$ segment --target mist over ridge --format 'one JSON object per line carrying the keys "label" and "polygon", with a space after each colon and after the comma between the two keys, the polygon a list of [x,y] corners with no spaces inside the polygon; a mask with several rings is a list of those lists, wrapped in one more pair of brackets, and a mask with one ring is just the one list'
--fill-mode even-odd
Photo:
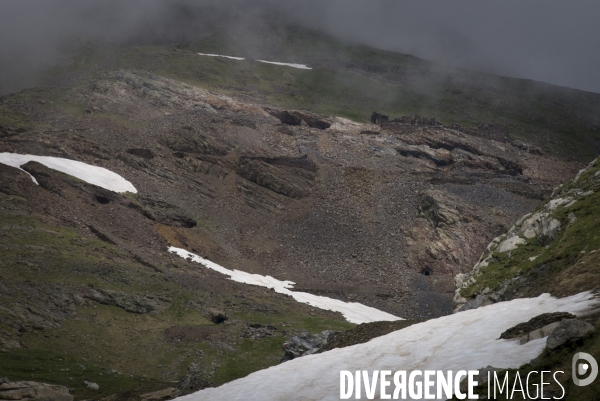
{"label": "mist over ridge", "polygon": [[39,72],[52,65],[63,53],[65,45],[77,37],[92,36],[122,44],[169,44],[195,41],[216,30],[222,30],[250,55],[259,54],[261,48],[278,46],[282,39],[278,35],[283,27],[297,25],[382,49],[411,54],[452,68],[464,68],[508,76],[531,79],[596,92],[600,92],[600,79],[594,71],[600,57],[594,50],[600,31],[593,20],[600,6],[594,1],[580,1],[568,4],[556,1],[505,2],[486,3],[464,0],[443,3],[426,1],[313,1],[235,0],[225,3],[212,0],[143,1],[51,0],[4,1],[0,7],[0,93],[5,94],[36,85]]}

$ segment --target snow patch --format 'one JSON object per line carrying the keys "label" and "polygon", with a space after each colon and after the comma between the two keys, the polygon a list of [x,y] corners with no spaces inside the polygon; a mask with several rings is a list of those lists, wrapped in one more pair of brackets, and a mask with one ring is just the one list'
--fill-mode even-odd
{"label": "snow patch", "polygon": [[[125,192],[137,193],[136,188],[128,181],[119,175],[102,167],[94,166],[78,161],[67,159],[48,156],[26,155],[11,153],[0,153],[0,163],[14,167],[24,171],[20,166],[32,161],[42,164],[49,168],[53,169],[80,179],[86,182],[118,193]],[[28,173],[36,184],[38,184],[34,177]]]}
{"label": "snow patch", "polygon": [[270,64],[278,65],[283,66],[287,66],[300,69],[304,69],[311,70],[312,68],[307,66],[303,64],[285,63],[281,62],[277,62],[261,60],[256,60],[259,62]]}
{"label": "snow patch", "polygon": [[[304,64],[289,63],[269,61],[263,60],[255,60],[259,62],[270,64],[282,66],[287,66],[295,68],[302,69],[311,70],[312,68],[307,66]],[[216,54],[197,53],[197,54],[202,56],[217,57],[222,57],[234,60],[245,60],[245,58]]]}
{"label": "snow patch", "polygon": [[273,289],[275,292],[291,296],[297,301],[303,303],[322,309],[329,310],[342,313],[349,322],[358,324],[377,321],[394,321],[402,319],[393,315],[359,303],[349,303],[334,299],[303,292],[299,292],[291,291],[295,283],[291,281],[284,281],[278,280],[270,276],[265,276],[245,272],[238,270],[230,270],[181,248],[170,247],[169,252],[175,253],[181,257],[203,265],[208,268],[228,276],[234,281]]}
{"label": "snow patch", "polygon": [[212,54],[198,53],[198,55],[214,57],[222,57],[235,60],[245,60],[245,58],[229,56],[226,55]]}
{"label": "snow patch", "polygon": [[[339,400],[340,388],[340,370],[368,370],[370,378],[374,370],[408,371],[421,370],[475,370],[489,365],[501,369],[516,368],[538,356],[545,349],[546,339],[540,338],[521,345],[519,341],[499,339],[500,334],[509,328],[543,313],[562,311],[579,315],[587,313],[598,302],[589,291],[569,297],[558,299],[546,294],[533,298],[516,299],[454,314],[416,324],[365,343],[299,358],[254,373],[216,388],[210,388],[176,399],[184,401],[221,400],[289,400],[293,399],[312,400]],[[380,399],[378,384],[375,399]]]}

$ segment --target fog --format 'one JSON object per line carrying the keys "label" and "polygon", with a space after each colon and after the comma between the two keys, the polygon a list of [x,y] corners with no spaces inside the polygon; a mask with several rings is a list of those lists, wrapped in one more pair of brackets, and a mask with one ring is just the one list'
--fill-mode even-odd
{"label": "fog", "polygon": [[425,0],[406,1],[394,0],[339,0],[317,1],[231,0],[226,2],[213,0],[127,0],[3,0],[0,4],[0,93],[4,94],[35,85],[40,72],[57,61],[66,44],[75,37],[93,36],[119,43],[168,43],[193,39],[213,29],[234,30],[239,37],[244,37],[245,30],[259,25],[296,24],[383,49],[412,54],[451,67],[466,68],[498,74],[532,79],[600,93],[600,25],[596,20],[600,12],[600,2],[593,0],[560,1],[556,0],[500,0],[494,1],[460,0],[439,1]]}

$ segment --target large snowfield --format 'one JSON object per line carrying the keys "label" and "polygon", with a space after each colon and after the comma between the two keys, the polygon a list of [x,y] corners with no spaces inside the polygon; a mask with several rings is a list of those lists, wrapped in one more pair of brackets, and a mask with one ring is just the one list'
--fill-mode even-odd
{"label": "large snowfield", "polygon": [[264,276],[257,274],[253,274],[237,270],[230,270],[181,248],[170,247],[169,251],[177,254],[181,257],[203,265],[208,268],[229,276],[233,281],[270,288],[279,293],[291,296],[297,301],[303,303],[322,309],[340,312],[350,322],[358,324],[376,321],[393,321],[402,319],[393,315],[359,303],[349,303],[334,299],[303,292],[296,292],[290,290],[295,283],[290,281],[281,281],[269,276]]}
{"label": "large snowfield", "polygon": [[[128,181],[119,175],[102,167],[94,166],[78,161],[68,159],[46,156],[29,155],[10,153],[0,153],[0,163],[14,167],[24,171],[20,166],[32,161],[40,163],[47,167],[75,177],[89,183],[118,193],[127,192],[137,193],[136,188]],[[38,184],[34,177],[30,175],[33,181]]]}
{"label": "large snowfield", "polygon": [[[422,370],[440,370],[444,371],[473,370],[489,366],[500,368],[516,368],[538,356],[545,347],[546,338],[539,339],[520,345],[518,340],[498,340],[501,333],[519,323],[524,322],[542,313],[561,311],[582,315],[598,304],[591,293],[587,292],[557,300],[546,293],[536,298],[517,299],[426,321],[372,340],[366,343],[299,358],[254,373],[216,388],[210,388],[176,399],[182,401],[221,400],[239,400],[338,400],[340,396],[340,371],[375,370],[405,371]],[[379,385],[374,398],[379,400]]]}

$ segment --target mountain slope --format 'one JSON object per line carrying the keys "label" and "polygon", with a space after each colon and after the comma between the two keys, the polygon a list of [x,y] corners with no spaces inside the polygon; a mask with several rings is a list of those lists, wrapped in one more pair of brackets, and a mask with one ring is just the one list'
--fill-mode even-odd
{"label": "mountain slope", "polygon": [[[296,47],[281,46],[254,54],[277,61],[309,63],[314,70],[200,56],[195,53],[237,50],[213,37],[188,46],[129,46],[84,42],[76,54],[47,75],[47,85],[0,98],[0,152],[67,158],[108,169],[132,183],[138,192],[117,194],[32,162],[21,167],[37,180],[37,186],[25,172],[0,163],[0,269],[4,280],[0,285],[0,375],[10,379],[47,381],[74,388],[76,399],[113,395],[119,400],[157,389],[179,386],[182,392],[218,385],[278,363],[285,338],[301,331],[343,330],[352,326],[339,314],[310,307],[267,289],[242,284],[168,252],[169,247],[183,248],[227,268],[296,282],[295,290],[366,305],[400,317],[421,320],[450,313],[454,275],[469,270],[489,242],[551,194],[553,188],[573,175],[594,150],[577,142],[593,143],[595,95],[540,85],[552,94],[543,99],[538,84],[477,74],[472,87],[453,79],[471,74],[441,71],[426,61],[331,40],[316,53],[307,44],[324,42],[320,34],[290,31]],[[535,115],[550,102],[564,104],[568,118],[557,117],[548,108],[549,121],[518,120],[522,107]],[[497,95],[483,107],[477,108],[483,87]],[[476,119],[459,126],[465,110],[476,110]],[[392,115],[388,121],[374,113],[375,123],[367,122],[375,109]],[[419,111],[428,118],[392,118]],[[84,380],[100,383],[100,392],[87,387]],[[521,129],[528,141],[516,140],[516,129]],[[441,101],[450,102],[457,110],[440,107]],[[550,146],[540,138],[562,140]],[[457,81],[460,93],[447,91]]]}
{"label": "mountain slope", "polygon": [[[528,80],[502,77],[470,71],[449,69],[418,58],[342,41],[324,34],[296,27],[274,25],[267,27],[247,28],[251,30],[244,35],[218,30],[207,32],[195,39],[168,46],[163,45],[123,46],[97,41],[83,41],[48,76],[46,82],[56,85],[102,71],[124,68],[138,68],[176,79],[248,98],[253,102],[258,101],[295,109],[308,109],[319,113],[343,116],[365,123],[373,109],[394,116],[417,114],[435,118],[447,125],[458,123],[470,129],[491,124],[502,126],[500,138],[521,139],[535,144],[552,153],[588,162],[598,153],[600,133],[600,95]],[[315,68],[310,71],[280,68],[251,61],[256,59],[302,63]],[[249,58],[242,62],[220,58],[198,56],[197,52],[222,54]]]}

